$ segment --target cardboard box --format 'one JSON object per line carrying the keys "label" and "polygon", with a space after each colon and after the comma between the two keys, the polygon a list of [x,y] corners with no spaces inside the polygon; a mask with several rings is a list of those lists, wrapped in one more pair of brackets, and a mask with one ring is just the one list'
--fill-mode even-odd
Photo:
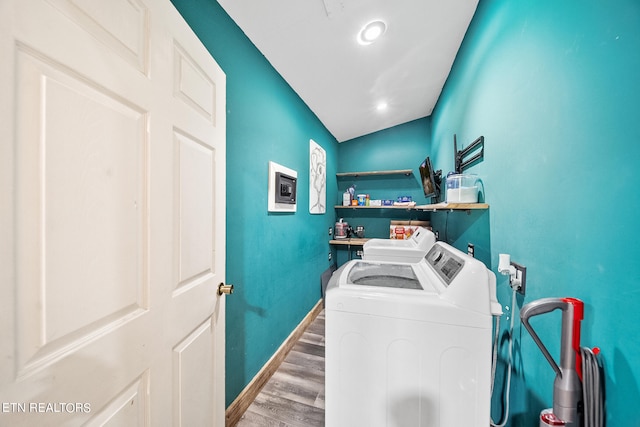
{"label": "cardboard box", "polygon": [[418,227],[423,227],[431,230],[430,221],[404,220],[391,220],[390,227],[390,239],[398,239],[400,240],[409,239]]}

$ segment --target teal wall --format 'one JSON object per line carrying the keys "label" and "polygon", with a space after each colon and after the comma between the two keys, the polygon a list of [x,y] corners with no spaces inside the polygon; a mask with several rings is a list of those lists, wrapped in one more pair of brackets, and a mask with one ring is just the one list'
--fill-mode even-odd
{"label": "teal wall", "polygon": [[[338,145],[308,109],[278,76],[214,0],[172,0],[227,74],[228,179],[227,278],[238,286],[236,294],[228,300],[227,403],[245,386],[320,296],[316,279],[327,266],[327,229],[336,220],[330,206],[339,200],[341,190],[331,178],[337,171],[417,167],[421,157],[430,154],[437,169],[453,170],[453,133],[457,134],[459,145],[464,146],[482,134],[485,138],[485,159],[470,170],[483,178],[485,201],[492,206],[487,212],[432,213],[431,219],[441,238],[464,250],[468,242],[476,244],[476,255],[497,273],[498,254],[505,252],[528,268],[528,295],[518,299],[518,306],[542,297],[573,295],[586,303],[582,345],[602,347],[606,376],[608,425],[640,427],[640,330],[636,324],[640,302],[640,271],[634,268],[640,256],[640,224],[638,220],[640,169],[632,163],[640,159],[640,124],[637,102],[640,96],[640,3],[636,0],[518,0],[482,0],[432,117]],[[296,215],[268,215],[266,211],[267,161],[272,160],[299,171],[303,190],[308,187],[308,138],[320,143],[328,152],[328,213],[316,216],[307,214],[308,192],[302,191]],[[515,366],[511,402],[511,426],[537,426],[538,411],[551,405],[553,373],[526,331],[516,326]],[[554,355],[558,355],[559,326],[557,312],[534,319],[532,323]],[[498,294],[503,305],[510,315],[510,293],[506,279],[498,274]],[[401,162],[394,153],[408,148],[414,158]],[[277,269],[281,259],[297,266],[288,273]],[[493,410],[494,419],[501,417],[501,404],[496,397]],[[503,365],[498,373],[498,389],[502,389]],[[423,123],[431,131],[422,136]],[[274,248],[283,248],[282,256],[276,255]]]}
{"label": "teal wall", "polygon": [[[410,196],[418,204],[431,203],[425,198],[420,178],[419,167],[431,150],[430,138],[431,130],[431,121],[429,117],[416,120],[341,143],[338,150],[338,172],[348,172],[410,169],[414,172],[410,176],[400,175],[389,175],[378,177],[346,177],[337,179],[338,189],[338,199],[335,204],[342,204],[342,194],[350,185],[355,185],[357,194],[370,194],[371,199],[387,199],[396,200],[398,196]],[[336,213],[338,217],[342,216],[353,227],[360,225],[365,226],[365,237],[389,238],[389,220],[429,220],[429,214],[415,211],[379,210],[341,210]],[[337,253],[337,264],[340,265],[349,259],[348,247],[340,246],[335,249]],[[360,247],[355,247],[350,256],[355,256]]]}
{"label": "teal wall", "polygon": [[[226,280],[235,285],[235,293],[227,299],[226,399],[228,405],[248,383],[320,298],[320,275],[329,265],[328,229],[335,221],[332,205],[337,198],[335,178],[337,159],[337,142],[229,17],[215,0],[171,0],[225,72],[227,76],[227,216]],[[298,172],[298,205],[296,214],[271,214],[267,212],[268,161],[273,161]],[[323,215],[309,215],[309,139],[313,139],[327,151],[327,213]]]}
{"label": "teal wall", "polygon": [[[640,222],[637,217],[640,206],[640,108],[640,3],[636,0],[518,0],[482,0],[432,117],[432,154],[437,167],[451,168],[453,133],[464,146],[480,135],[485,135],[485,160],[470,170],[482,176],[490,211],[480,216],[459,216],[457,221],[449,219],[450,241],[461,248],[474,237],[488,253],[488,262],[497,274],[498,253],[510,253],[513,260],[528,266],[527,296],[518,300],[518,306],[542,297],[573,296],[585,301],[585,319],[582,325],[582,345],[601,347],[606,375],[608,426],[640,426],[640,329],[638,325],[640,298]],[[554,374],[526,331],[516,326],[515,368],[511,404],[511,426],[537,426],[538,411],[551,405]],[[531,323],[557,358],[560,327],[557,313],[536,317]],[[506,278],[498,276],[499,299],[504,306],[511,306]],[[432,220],[441,228],[446,218],[441,214]],[[494,401],[494,418],[500,418],[501,406]]]}
{"label": "teal wall", "polygon": [[[418,167],[431,150],[430,136],[431,132],[431,121],[430,117],[426,117],[347,141],[339,145],[338,170],[344,172],[370,170],[412,169],[418,174]],[[419,201],[422,205],[424,200]]]}

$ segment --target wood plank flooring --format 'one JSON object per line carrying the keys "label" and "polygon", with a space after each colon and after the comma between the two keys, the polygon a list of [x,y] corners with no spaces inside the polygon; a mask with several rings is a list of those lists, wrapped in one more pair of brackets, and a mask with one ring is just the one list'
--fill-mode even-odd
{"label": "wood plank flooring", "polygon": [[244,414],[236,426],[241,427],[324,427],[325,381],[325,318],[323,310],[305,331],[301,338],[294,346],[276,372],[263,388],[257,397]]}

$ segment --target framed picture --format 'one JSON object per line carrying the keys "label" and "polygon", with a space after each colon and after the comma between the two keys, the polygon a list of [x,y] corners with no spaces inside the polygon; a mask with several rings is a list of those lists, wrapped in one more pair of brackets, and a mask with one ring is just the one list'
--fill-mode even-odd
{"label": "framed picture", "polygon": [[310,139],[310,169],[309,192],[309,212],[312,214],[324,214],[326,211],[326,153],[324,149],[314,141]]}

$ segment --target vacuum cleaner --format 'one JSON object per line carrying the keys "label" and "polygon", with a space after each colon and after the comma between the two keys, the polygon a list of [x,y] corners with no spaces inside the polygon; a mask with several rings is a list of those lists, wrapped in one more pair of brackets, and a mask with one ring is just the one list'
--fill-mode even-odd
{"label": "vacuum cleaner", "polygon": [[[601,367],[596,357],[598,351],[580,347],[580,340],[581,322],[584,316],[584,303],[576,298],[543,298],[524,305],[521,310],[520,315],[523,324],[529,332],[556,374],[553,392],[553,407],[542,411],[540,415],[540,427],[555,426],[580,427],[600,427],[604,425],[603,384],[601,377]],[[558,365],[528,321],[531,317],[551,312],[557,309],[562,310],[562,324],[560,354],[560,361]]]}

